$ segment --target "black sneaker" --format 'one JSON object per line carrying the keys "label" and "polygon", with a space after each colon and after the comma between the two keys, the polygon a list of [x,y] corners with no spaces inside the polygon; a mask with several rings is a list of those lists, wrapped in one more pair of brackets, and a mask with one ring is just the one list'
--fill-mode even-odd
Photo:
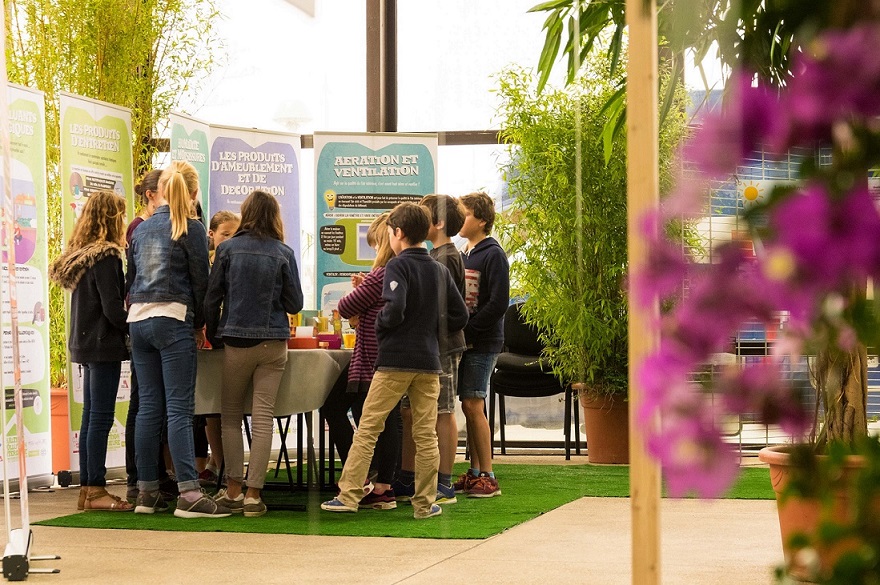
{"label": "black sneaker", "polygon": [[168,505],[162,497],[159,491],[151,492],[139,491],[135,504],[135,513],[144,514],[152,514],[156,512],[163,512],[168,509]]}
{"label": "black sneaker", "polygon": [[189,502],[183,497],[178,498],[177,505],[174,514],[176,517],[189,519],[194,518],[214,518],[227,517],[231,515],[230,509],[220,505],[208,496],[202,493],[200,498],[194,502]]}
{"label": "black sneaker", "polygon": [[408,483],[403,483],[399,480],[395,480],[392,485],[392,489],[396,495],[396,500],[402,502],[410,502],[413,496],[415,495],[414,482]]}
{"label": "black sneaker", "polygon": [[172,500],[179,496],[179,492],[176,477],[172,475],[171,475],[159,480],[159,490],[163,498],[167,500]]}

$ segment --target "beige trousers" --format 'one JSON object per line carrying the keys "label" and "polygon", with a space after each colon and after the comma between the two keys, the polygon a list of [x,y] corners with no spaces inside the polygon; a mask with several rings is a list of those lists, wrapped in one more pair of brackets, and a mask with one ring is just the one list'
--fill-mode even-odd
{"label": "beige trousers", "polygon": [[244,402],[248,384],[253,383],[253,400],[251,410],[251,441],[247,483],[248,488],[262,489],[264,483],[269,459],[274,428],[274,409],[281,379],[287,360],[287,343],[281,340],[263,342],[251,348],[224,347],[223,375],[221,401],[221,427],[227,477],[239,482],[243,482],[244,468],[244,451],[242,435],[242,420],[247,406]]}
{"label": "beige trousers", "polygon": [[339,482],[340,492],[338,499],[349,506],[356,507],[363,496],[363,486],[367,476],[378,436],[382,432],[388,414],[400,400],[404,394],[408,395],[412,413],[412,433],[416,448],[415,471],[415,495],[411,498],[415,516],[429,513],[436,498],[437,476],[439,461],[439,452],[436,433],[437,403],[440,387],[438,374],[382,370],[375,373],[366,399],[358,428]]}

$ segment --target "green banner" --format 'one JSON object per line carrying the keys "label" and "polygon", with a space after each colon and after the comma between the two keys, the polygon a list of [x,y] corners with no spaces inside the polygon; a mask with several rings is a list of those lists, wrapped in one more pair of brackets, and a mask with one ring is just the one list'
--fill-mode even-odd
{"label": "green banner", "polygon": [[[44,97],[41,92],[14,85],[7,85],[8,123],[10,134],[10,174],[14,239],[16,301],[18,309],[19,365],[26,446],[28,477],[49,476],[51,472],[51,402],[49,372],[48,291],[47,273],[48,267],[45,135]],[[3,380],[6,404],[5,435],[3,439],[9,463],[10,479],[18,479],[17,450],[17,431],[15,424],[12,341],[7,239],[4,224],[2,236],[2,267],[0,277],[2,300],[2,336]],[[4,169],[0,164],[0,180]]]}
{"label": "green banner", "polygon": [[199,174],[199,182],[200,188],[199,197],[207,225],[212,213],[210,209],[209,194],[210,169],[209,162],[209,138],[210,128],[208,124],[179,113],[172,112],[169,117],[171,129],[170,152],[172,161],[179,160],[186,161],[193,165]]}
{"label": "green banner", "polygon": [[367,229],[375,217],[402,202],[419,202],[424,195],[435,193],[438,138],[436,134],[371,133],[365,134],[314,133],[316,198],[317,272],[317,307],[327,314],[337,307],[339,299],[351,290],[351,274],[369,271],[376,253],[368,244],[366,238]]}
{"label": "green banner", "polygon": [[[134,200],[130,110],[115,105],[65,93],[60,95],[60,140],[62,205],[64,242],[68,239],[90,193],[101,190],[112,190],[125,198],[128,219],[133,218]],[[124,429],[130,394],[130,382],[127,367],[124,367],[117,396],[116,417],[110,432],[106,464],[108,468],[124,465]],[[83,407],[82,375],[79,367],[72,364],[69,380],[71,440],[71,469],[78,470],[78,439]]]}

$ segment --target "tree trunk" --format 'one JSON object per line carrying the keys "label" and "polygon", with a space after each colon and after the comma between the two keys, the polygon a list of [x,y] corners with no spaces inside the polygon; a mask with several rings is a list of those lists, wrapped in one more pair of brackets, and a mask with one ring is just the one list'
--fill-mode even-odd
{"label": "tree trunk", "polygon": [[859,342],[853,350],[847,352],[834,348],[825,349],[817,356],[815,364],[817,389],[824,405],[825,418],[823,431],[818,442],[841,440],[852,443],[856,437],[867,435],[867,354],[865,346]]}

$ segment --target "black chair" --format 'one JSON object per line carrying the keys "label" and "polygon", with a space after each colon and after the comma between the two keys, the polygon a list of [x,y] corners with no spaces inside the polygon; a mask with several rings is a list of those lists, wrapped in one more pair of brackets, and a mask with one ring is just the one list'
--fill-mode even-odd
{"label": "black chair", "polygon": [[500,442],[501,454],[506,454],[505,423],[506,425],[505,397],[543,397],[565,394],[564,439],[566,460],[571,457],[571,438],[572,412],[574,416],[575,440],[575,452],[581,454],[579,435],[579,415],[576,404],[573,400],[573,391],[570,385],[563,385],[542,362],[541,355],[543,347],[539,339],[537,329],[525,323],[521,314],[521,303],[512,305],[507,309],[504,319],[505,351],[499,354],[495,368],[490,380],[489,424],[493,442],[493,455],[495,447],[494,431],[496,395],[500,411]]}

